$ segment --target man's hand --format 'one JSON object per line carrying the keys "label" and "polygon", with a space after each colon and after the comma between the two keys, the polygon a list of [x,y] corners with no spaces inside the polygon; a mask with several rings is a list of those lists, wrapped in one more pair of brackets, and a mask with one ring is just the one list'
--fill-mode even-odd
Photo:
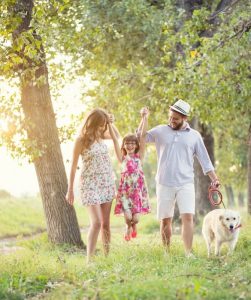
{"label": "man's hand", "polygon": [[146,117],[148,117],[150,112],[149,111],[148,107],[143,107],[140,111],[141,116],[143,119],[144,115]]}
{"label": "man's hand", "polygon": [[211,182],[213,183],[211,183],[214,188],[218,188],[220,185],[220,183],[219,179],[216,179]]}

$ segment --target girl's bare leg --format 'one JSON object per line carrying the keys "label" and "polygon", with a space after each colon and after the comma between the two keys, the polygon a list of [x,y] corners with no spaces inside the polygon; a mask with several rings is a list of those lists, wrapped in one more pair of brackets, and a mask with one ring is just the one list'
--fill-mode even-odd
{"label": "girl's bare leg", "polygon": [[112,201],[102,204],[101,205],[101,213],[102,217],[101,222],[101,231],[103,246],[105,256],[106,255],[108,255],[110,247],[111,232],[110,231],[110,215],[112,203]]}
{"label": "girl's bare leg", "polygon": [[139,213],[135,213],[137,214],[133,214],[132,219],[132,236],[133,238],[137,236],[137,232],[136,225],[139,221]]}
{"label": "girl's bare leg", "polygon": [[128,240],[130,239],[131,230],[132,222],[132,214],[130,210],[126,210],[124,213],[124,216],[126,224],[126,230],[125,239]]}

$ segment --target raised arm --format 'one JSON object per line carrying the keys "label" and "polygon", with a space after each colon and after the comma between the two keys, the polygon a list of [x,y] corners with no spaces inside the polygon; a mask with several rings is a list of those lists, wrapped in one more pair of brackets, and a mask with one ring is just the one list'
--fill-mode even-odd
{"label": "raised arm", "polygon": [[144,114],[143,114],[141,123],[140,138],[140,149],[139,153],[141,160],[143,160],[145,152],[146,138],[146,134],[148,126],[148,113]]}
{"label": "raised arm", "polygon": [[119,134],[118,135],[118,131],[115,130],[115,126],[112,123],[110,118],[108,122],[108,126],[109,134],[110,136],[113,141],[114,146],[116,155],[120,163],[121,161],[122,163],[122,155],[118,140]]}
{"label": "raised arm", "polygon": [[74,199],[74,191],[73,193],[74,181],[76,172],[78,161],[82,148],[82,144],[80,138],[77,138],[74,145],[72,160],[70,173],[68,185],[68,188],[66,196],[66,201],[71,205],[73,205]]}
{"label": "raised arm", "polygon": [[137,130],[138,137],[140,138],[140,134],[143,128],[143,122],[144,122],[143,118],[146,114],[147,118],[149,115],[149,111],[148,107],[144,107],[140,110],[141,120],[139,126]]}
{"label": "raised arm", "polygon": [[[108,117],[109,123],[111,123],[113,130],[114,133],[118,140],[120,138],[120,134],[118,130],[114,124],[113,121],[114,123],[114,116],[111,114],[109,114]],[[109,125],[107,129],[104,133],[103,138],[106,139],[112,139],[112,137],[110,133],[109,127]]]}
{"label": "raised arm", "polygon": [[139,125],[137,131],[138,136],[140,137],[141,131],[142,133],[143,121],[143,117],[141,117],[141,120]]}

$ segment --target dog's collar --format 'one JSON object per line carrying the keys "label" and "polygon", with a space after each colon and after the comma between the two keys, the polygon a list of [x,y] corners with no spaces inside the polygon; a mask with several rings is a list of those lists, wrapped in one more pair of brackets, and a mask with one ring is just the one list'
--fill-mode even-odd
{"label": "dog's collar", "polygon": [[237,225],[235,228],[231,229],[233,230],[229,229],[231,233],[232,232],[233,234],[234,230],[235,230],[243,226],[241,225],[243,224],[241,224]]}
{"label": "dog's collar", "polygon": [[242,224],[239,224],[239,225],[234,228],[234,229],[238,229],[238,228],[242,227]]}

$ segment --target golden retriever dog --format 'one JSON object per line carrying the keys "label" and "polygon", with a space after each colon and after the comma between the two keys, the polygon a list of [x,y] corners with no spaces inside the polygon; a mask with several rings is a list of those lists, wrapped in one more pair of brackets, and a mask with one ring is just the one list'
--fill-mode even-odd
{"label": "golden retriever dog", "polygon": [[240,222],[240,214],[236,211],[225,209],[216,209],[211,211],[204,217],[202,229],[202,233],[206,243],[208,252],[208,257],[210,257],[212,243],[215,239],[215,255],[220,255],[220,249],[223,243],[228,243],[229,249],[228,255],[232,253],[235,247],[238,240],[239,233],[241,225]]}

